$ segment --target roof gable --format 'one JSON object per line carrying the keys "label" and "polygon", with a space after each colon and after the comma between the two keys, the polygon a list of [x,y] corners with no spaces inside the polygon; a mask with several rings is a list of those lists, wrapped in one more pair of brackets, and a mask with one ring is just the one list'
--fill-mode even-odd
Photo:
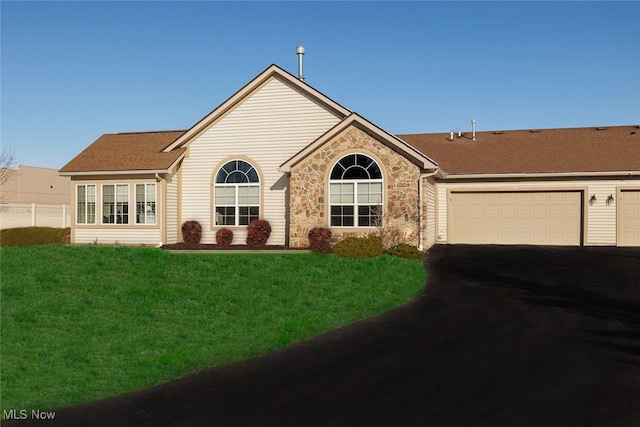
{"label": "roof gable", "polygon": [[163,150],[169,152],[177,147],[181,147],[199,135],[262,87],[275,78],[296,89],[333,112],[339,117],[344,117],[348,115],[350,111],[323,94],[276,65],[271,65],[246,85],[198,122],[172,143]]}
{"label": "roof gable", "polygon": [[290,172],[291,168],[350,126],[354,126],[369,134],[374,138],[391,147],[424,170],[435,169],[439,166],[427,156],[408,144],[392,135],[360,116],[356,113],[352,113],[326,132],[313,142],[289,159],[280,166],[280,170],[284,172]]}

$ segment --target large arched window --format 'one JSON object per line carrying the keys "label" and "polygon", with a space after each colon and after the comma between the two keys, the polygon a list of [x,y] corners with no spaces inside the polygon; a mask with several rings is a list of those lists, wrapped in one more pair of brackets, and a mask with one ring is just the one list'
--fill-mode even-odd
{"label": "large arched window", "polygon": [[241,226],[248,225],[253,219],[259,219],[260,211],[260,183],[259,176],[255,168],[247,162],[242,160],[233,160],[224,164],[216,174],[214,189],[215,226]]}
{"label": "large arched window", "polygon": [[375,226],[382,213],[383,191],[383,181],[381,169],[374,160],[364,154],[352,154],[344,157],[338,161],[331,171],[329,187],[330,213],[330,226],[360,227]]}

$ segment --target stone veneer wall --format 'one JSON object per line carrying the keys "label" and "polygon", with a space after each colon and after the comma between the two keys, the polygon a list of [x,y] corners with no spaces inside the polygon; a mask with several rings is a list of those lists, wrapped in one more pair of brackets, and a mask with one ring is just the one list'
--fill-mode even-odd
{"label": "stone veneer wall", "polygon": [[[418,245],[418,183],[420,172],[419,168],[404,157],[352,125],[292,168],[290,179],[290,237],[289,246],[294,247],[308,247],[308,231],[314,227],[329,227],[328,210],[328,181],[331,168],[339,159],[348,154],[357,153],[368,155],[376,161],[382,169],[385,187],[384,217],[390,226],[395,227],[409,238],[408,243]],[[336,242],[346,237],[359,235],[377,230],[374,228],[332,228],[332,241]]]}

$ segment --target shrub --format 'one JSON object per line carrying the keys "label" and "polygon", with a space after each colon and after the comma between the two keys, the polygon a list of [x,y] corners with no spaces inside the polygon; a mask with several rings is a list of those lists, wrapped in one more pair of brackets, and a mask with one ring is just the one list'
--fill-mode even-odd
{"label": "shrub", "polygon": [[379,237],[373,236],[368,237],[349,237],[335,244],[332,249],[335,254],[342,257],[348,257],[371,258],[383,254],[384,250],[383,244]]}
{"label": "shrub", "polygon": [[415,246],[410,245],[408,244],[402,243],[395,246],[388,251],[390,255],[399,257],[404,258],[417,259],[422,260],[424,253]]}
{"label": "shrub", "polygon": [[228,229],[225,228],[218,230],[216,234],[216,243],[221,246],[230,246],[232,242],[233,238],[233,232]]}
{"label": "shrub", "polygon": [[182,231],[183,241],[188,244],[196,244],[200,242],[202,234],[202,228],[199,222],[195,221],[186,221],[182,226]]}
{"label": "shrub", "polygon": [[331,246],[329,240],[332,234],[329,228],[317,227],[310,230],[308,235],[309,241],[309,248],[313,251],[318,252],[322,252],[326,253],[331,252]]}
{"label": "shrub", "polygon": [[265,246],[271,232],[271,227],[268,221],[264,220],[252,220],[248,226],[248,231],[246,241],[247,245],[254,247],[261,246]]}

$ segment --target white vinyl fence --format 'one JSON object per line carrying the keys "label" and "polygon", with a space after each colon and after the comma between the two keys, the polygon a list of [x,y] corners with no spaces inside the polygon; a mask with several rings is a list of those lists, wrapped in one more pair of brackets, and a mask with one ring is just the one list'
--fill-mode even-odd
{"label": "white vinyl fence", "polygon": [[33,204],[0,204],[0,229],[7,229],[33,226],[63,228],[70,227],[71,221],[70,210],[70,206],[65,204],[57,205],[31,203]]}

